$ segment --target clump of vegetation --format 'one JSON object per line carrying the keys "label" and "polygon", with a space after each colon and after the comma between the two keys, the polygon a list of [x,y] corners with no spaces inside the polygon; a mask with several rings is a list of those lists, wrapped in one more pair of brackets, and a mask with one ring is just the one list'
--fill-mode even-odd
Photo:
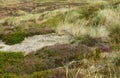
{"label": "clump of vegetation", "polygon": [[24,39],[26,35],[26,33],[22,32],[17,32],[15,33],[10,34],[3,36],[2,37],[3,41],[5,41],[5,43],[11,45],[22,42]]}

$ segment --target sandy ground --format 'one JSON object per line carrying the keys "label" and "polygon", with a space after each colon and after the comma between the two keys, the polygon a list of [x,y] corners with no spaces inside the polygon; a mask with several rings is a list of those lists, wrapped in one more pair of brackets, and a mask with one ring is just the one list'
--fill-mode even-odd
{"label": "sandy ground", "polygon": [[70,41],[70,37],[65,35],[58,36],[57,34],[48,34],[46,35],[36,35],[31,37],[25,38],[25,40],[18,44],[12,45],[8,45],[4,44],[1,40],[0,43],[0,51],[5,51],[20,52],[25,52],[23,53],[27,54],[31,52],[33,52],[46,46],[55,45],[53,44],[62,43],[60,44],[65,43],[69,43]]}

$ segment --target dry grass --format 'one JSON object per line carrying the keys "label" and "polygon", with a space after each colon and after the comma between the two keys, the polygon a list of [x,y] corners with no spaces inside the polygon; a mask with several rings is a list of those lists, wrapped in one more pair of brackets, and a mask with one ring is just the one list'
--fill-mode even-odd
{"label": "dry grass", "polygon": [[[119,76],[120,69],[119,71],[119,67],[116,66],[116,62],[119,58],[120,56],[120,52],[115,52],[111,53],[104,53],[100,54],[100,58],[95,61],[96,60],[90,59],[92,60],[88,59],[88,60],[85,59],[81,62],[83,62],[83,66],[79,65],[81,66],[78,65],[76,69],[76,66],[73,70],[75,71],[73,72],[71,72],[70,65],[66,67],[64,68],[66,68],[66,72],[68,72],[66,76],[68,78],[68,77],[70,73],[71,76],[69,78],[119,78],[120,74]],[[85,66],[86,64],[87,66],[87,67]]]}
{"label": "dry grass", "polygon": [[[51,18],[49,17],[54,17],[55,15],[59,13],[63,13],[67,11],[68,10],[70,9],[61,8],[63,9],[56,10],[51,12],[49,11],[43,13],[37,14],[29,14],[29,13],[22,16],[14,17],[7,17],[3,19],[0,20],[0,24],[7,23],[9,25],[18,25],[22,22],[24,22],[32,20],[35,21],[33,20],[37,21],[38,20],[39,22],[39,19],[42,19],[42,21],[46,21],[47,20]],[[21,12],[21,11],[20,10],[20,12]]]}
{"label": "dry grass", "polygon": [[68,32],[76,37],[79,37],[82,36],[80,37],[89,36],[93,38],[100,38],[104,37],[102,38],[106,37],[107,38],[109,34],[109,31],[103,26],[91,27],[93,26],[86,27],[88,26],[78,26],[70,24],[66,24],[58,26],[57,31],[59,34],[68,34],[62,31],[67,31]]}

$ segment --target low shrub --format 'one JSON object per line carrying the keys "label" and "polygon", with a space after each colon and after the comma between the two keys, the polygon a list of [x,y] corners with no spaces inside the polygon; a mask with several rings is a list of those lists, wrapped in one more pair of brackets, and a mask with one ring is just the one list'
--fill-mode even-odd
{"label": "low shrub", "polygon": [[14,32],[16,33],[9,34],[2,36],[3,41],[5,41],[5,43],[11,45],[22,42],[27,34],[24,32]]}

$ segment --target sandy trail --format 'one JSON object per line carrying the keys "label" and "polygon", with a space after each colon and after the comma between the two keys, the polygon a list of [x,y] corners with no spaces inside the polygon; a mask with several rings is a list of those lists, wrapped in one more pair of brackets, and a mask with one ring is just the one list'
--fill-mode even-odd
{"label": "sandy trail", "polygon": [[53,45],[57,43],[61,43],[61,44],[65,43],[69,43],[70,41],[70,37],[65,35],[62,35],[60,36],[56,34],[48,34],[46,35],[36,35],[31,37],[25,38],[25,40],[18,44],[12,45],[8,45],[4,44],[1,40],[0,43],[0,51],[5,51],[20,52],[25,52],[23,53],[27,54],[31,52],[35,51],[44,47],[47,46]]}

